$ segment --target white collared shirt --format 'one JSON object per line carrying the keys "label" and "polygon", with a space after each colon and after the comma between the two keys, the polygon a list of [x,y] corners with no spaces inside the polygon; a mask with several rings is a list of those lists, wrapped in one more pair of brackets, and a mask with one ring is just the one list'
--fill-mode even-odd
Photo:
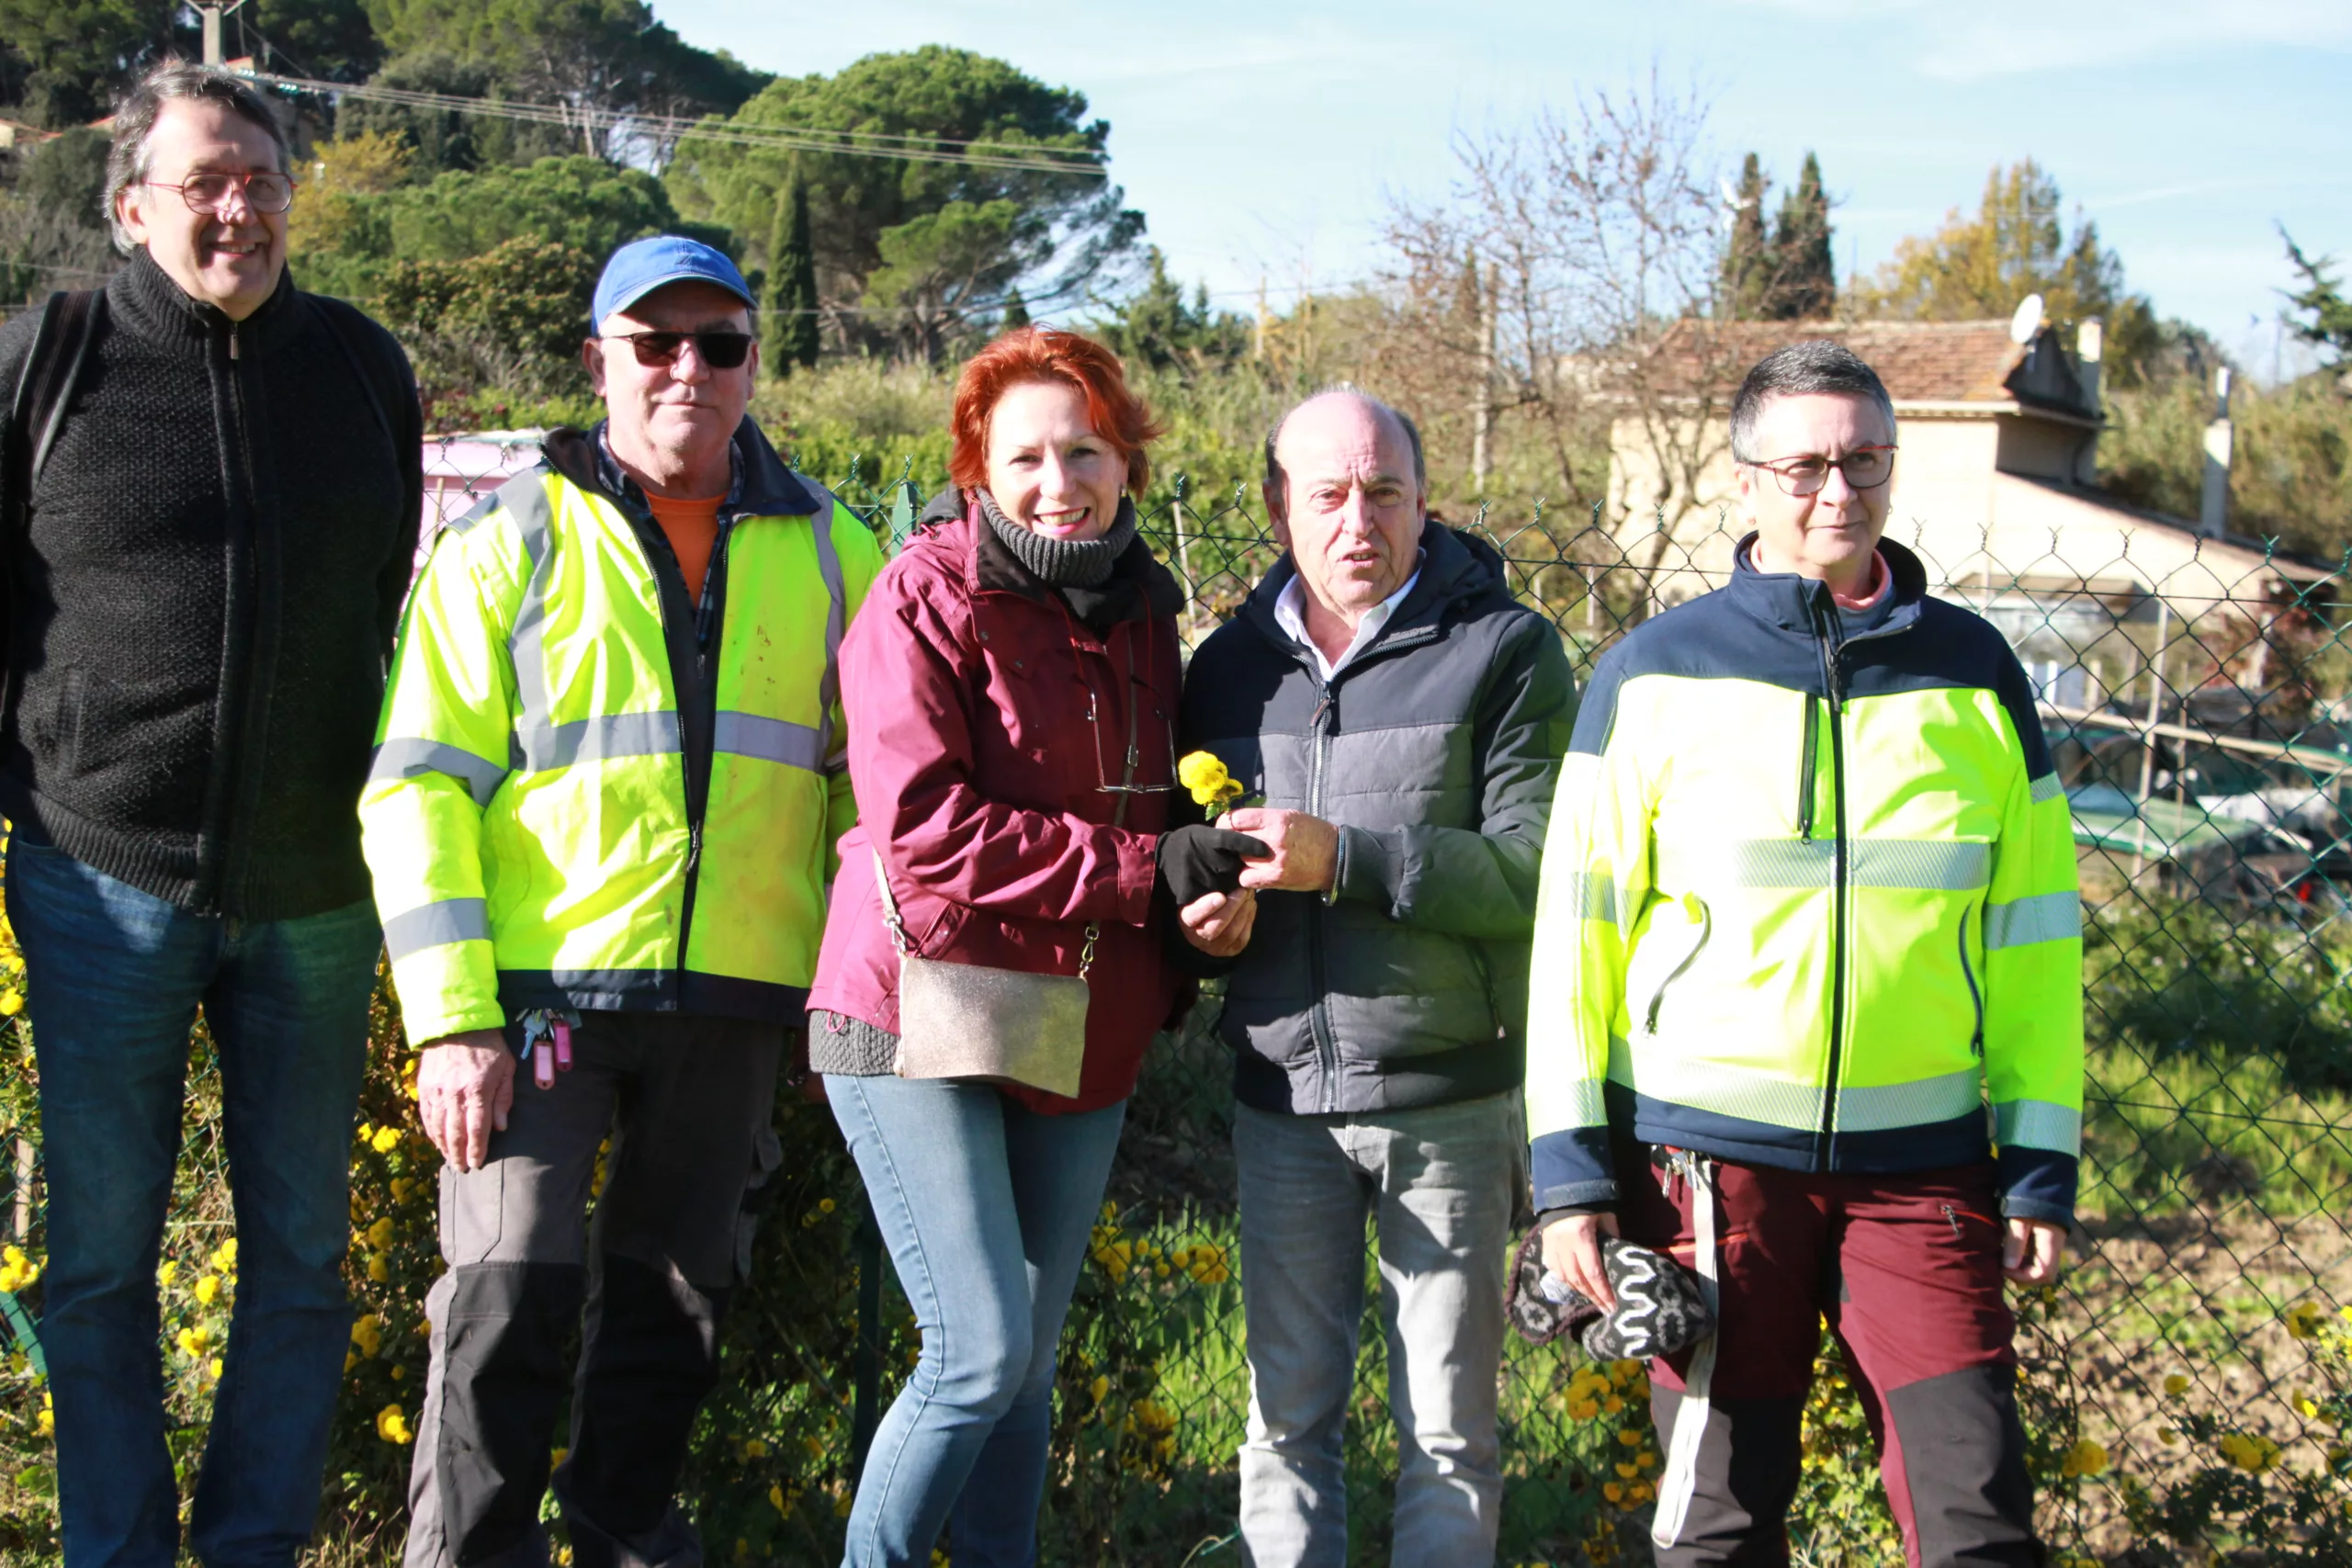
{"label": "white collared shirt", "polygon": [[1279,594],[1273,611],[1280,628],[1310,649],[1323,679],[1327,683],[1375,638],[1417,583],[1420,571],[1419,556],[1414,571],[1398,590],[1362,617],[1357,625],[1351,641],[1336,660],[1327,659],[1307,631],[1305,622],[1305,592],[1302,580],[1295,573]]}

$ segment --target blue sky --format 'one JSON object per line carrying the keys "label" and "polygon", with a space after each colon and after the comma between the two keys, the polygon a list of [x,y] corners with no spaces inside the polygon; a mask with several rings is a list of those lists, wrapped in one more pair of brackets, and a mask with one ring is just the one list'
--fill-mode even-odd
{"label": "blue sky", "polygon": [[1652,0],[1646,4],[1269,4],[1264,0],[1078,6],[1056,0],[877,0],[826,7],[761,0],[655,0],[657,13],[689,39],[781,73],[830,72],[865,53],[939,41],[997,54],[1047,82],[1081,89],[1111,125],[1114,170],[1181,278],[1201,280],[1244,310],[1263,278],[1279,302],[1301,284],[1355,280],[1376,265],[1376,223],[1389,193],[1437,194],[1451,176],[1452,141],[1594,88],[1620,89],[1657,67],[1708,98],[1712,137],[1726,165],[1752,148],[1787,182],[1809,148],[1819,152],[1834,199],[1838,268],[1876,266],[1903,235],[1931,230],[1953,205],[1973,209],[1993,164],[2032,154],[2092,220],[2160,312],[2197,321],[2267,374],[2280,288],[2291,277],[2273,222],[2283,221],[2306,249],[2352,261],[2352,9],[2345,0]]}

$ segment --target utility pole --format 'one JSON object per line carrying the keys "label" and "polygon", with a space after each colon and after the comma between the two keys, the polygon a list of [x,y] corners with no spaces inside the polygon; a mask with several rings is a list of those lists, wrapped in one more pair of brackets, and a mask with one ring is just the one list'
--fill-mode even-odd
{"label": "utility pole", "polygon": [[201,19],[203,63],[216,67],[224,63],[221,36],[221,21],[244,5],[244,0],[197,0],[195,6]]}
{"label": "utility pole", "polygon": [[1494,383],[1498,322],[1495,298],[1496,273],[1490,267],[1482,279],[1475,256],[1470,263],[1470,276],[1476,290],[1477,343],[1476,401],[1473,412],[1473,486],[1483,497],[1489,471],[1492,425],[1495,412]]}
{"label": "utility pole", "polygon": [[2233,444],[2233,425],[2230,412],[2231,373],[2226,366],[2214,372],[2215,412],[2203,435],[2203,466],[2199,533],[2208,537],[2219,537],[2224,533],[2227,518],[2230,478]]}

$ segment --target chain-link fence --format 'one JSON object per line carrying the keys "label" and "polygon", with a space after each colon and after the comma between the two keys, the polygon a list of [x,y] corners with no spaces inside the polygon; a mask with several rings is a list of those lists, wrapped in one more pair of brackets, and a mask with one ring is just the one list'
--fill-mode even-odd
{"label": "chain-link fence", "polygon": [[[1933,591],[1993,620],[2026,663],[2073,807],[2085,892],[2090,1070],[2076,1259],[2061,1286],[2023,1301],[2024,1400],[2046,1533],[2075,1561],[2150,1563],[2228,1560],[2352,1562],[2352,1412],[2340,1310],[2352,1303],[2352,1004],[2340,979],[2352,950],[2352,832],[2342,783],[2352,763],[2352,659],[2335,625],[2335,570],[2152,521],[2039,539],[1909,522],[1889,531],[1923,558]],[[1148,1056],[1065,1339],[1043,1552],[1047,1562],[1235,1562],[1236,1453],[1247,1411],[1227,1054],[1207,1031],[1215,995]],[[776,1108],[786,1148],[757,1265],[728,1325],[727,1376],[698,1445],[690,1487],[716,1560],[767,1562],[834,1561],[861,1436],[912,1363],[912,1321],[874,1245],[852,1167],[824,1109],[788,1092]],[[380,1551],[393,1540],[423,1365],[421,1298],[433,1272],[430,1149],[413,1128],[388,1007],[355,1150],[355,1350],[329,1493],[343,1551]],[[1514,1343],[1504,1368],[1505,1562],[1646,1562],[1646,1506],[1660,1461],[1635,1366],[1600,1367]],[[1713,515],[1666,526],[1495,509],[1467,519],[1508,560],[1513,592],[1554,620],[1580,677],[1633,623],[1725,580],[1735,526]],[[0,1311],[19,1348],[0,1426],[0,1550],[50,1540],[37,1348],[40,1235],[31,1055],[19,1021],[0,1110],[14,1145],[14,1253],[0,1267]],[[183,1456],[195,1453],[233,1273],[217,1150],[217,1093],[199,1042],[187,1165],[166,1249],[164,1351]],[[1875,1492],[1869,1440],[1832,1350],[1826,1350],[1794,1531],[1804,1562],[1879,1562],[1900,1554]],[[1278,550],[1250,497],[1190,498],[1181,479],[1146,509],[1145,534],[1185,584],[1188,645],[1230,615]],[[1376,1309],[1367,1308],[1347,1450],[1354,1561],[1385,1562],[1395,1444]],[[449,517],[535,457],[524,437],[444,440],[430,454],[439,514]],[[834,486],[889,541],[905,536],[926,492],[869,463]],[[14,1018],[22,976],[13,970],[0,1006]]]}

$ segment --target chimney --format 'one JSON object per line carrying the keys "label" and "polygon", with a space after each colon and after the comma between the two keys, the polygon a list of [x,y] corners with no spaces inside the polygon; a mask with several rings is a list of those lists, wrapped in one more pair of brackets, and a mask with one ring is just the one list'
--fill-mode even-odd
{"label": "chimney", "polygon": [[[2101,388],[2103,344],[2103,324],[2100,318],[2089,317],[2079,324],[2077,333],[2077,377],[2084,406],[2094,420],[2103,420]],[[2076,465],[2075,483],[2094,486],[2098,480],[2098,431],[2093,431],[2082,444]]]}
{"label": "chimney", "polygon": [[2233,432],[2229,407],[2231,371],[2224,366],[2214,372],[2215,415],[2206,428],[2203,440],[2203,479],[2199,531],[2201,536],[2217,538],[2224,533],[2227,517],[2229,478],[2233,452]]}

